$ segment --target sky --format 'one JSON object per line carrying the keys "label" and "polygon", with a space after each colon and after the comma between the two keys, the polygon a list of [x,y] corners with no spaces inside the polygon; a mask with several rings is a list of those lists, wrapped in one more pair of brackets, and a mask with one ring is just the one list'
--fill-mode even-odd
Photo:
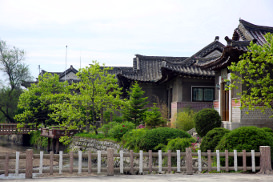
{"label": "sky", "polygon": [[187,57],[192,55],[215,40],[215,36],[220,36],[220,41],[226,45],[225,36],[232,37],[234,29],[238,27],[240,18],[257,25],[273,26],[273,0],[267,0],[146,0],[50,0],[0,0],[0,40],[5,41],[10,47],[14,46],[25,51],[25,62],[28,66],[34,79],[38,77],[39,71],[38,67],[48,72],[62,72],[71,65],[78,69],[90,65],[94,59],[107,66],[132,66],[135,53],[149,56],[162,56]]}

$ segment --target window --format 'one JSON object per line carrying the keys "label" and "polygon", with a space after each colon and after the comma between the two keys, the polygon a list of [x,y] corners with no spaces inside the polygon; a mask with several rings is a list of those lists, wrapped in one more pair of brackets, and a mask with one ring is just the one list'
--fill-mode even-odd
{"label": "window", "polygon": [[192,101],[195,102],[212,102],[214,99],[214,88],[210,87],[193,87],[192,90]]}

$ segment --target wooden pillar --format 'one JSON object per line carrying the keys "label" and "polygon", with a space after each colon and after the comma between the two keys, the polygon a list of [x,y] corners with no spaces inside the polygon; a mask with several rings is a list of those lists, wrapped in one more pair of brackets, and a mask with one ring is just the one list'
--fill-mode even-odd
{"label": "wooden pillar", "polygon": [[91,151],[88,151],[88,173],[91,174],[92,170],[92,160],[90,159],[92,159],[91,155]]}
{"label": "wooden pillar", "polygon": [[212,163],[211,154],[211,150],[207,150],[208,159],[207,157],[208,163],[208,171],[209,173],[212,169]]}
{"label": "wooden pillar", "polygon": [[8,176],[9,164],[9,153],[7,152],[5,156],[5,176]]}
{"label": "wooden pillar", "polygon": [[259,174],[270,174],[272,173],[271,160],[271,155],[270,146],[260,146],[260,154],[261,152],[260,161],[260,169]]}
{"label": "wooden pillar", "polygon": [[107,175],[110,176],[114,176],[114,149],[110,148],[108,148],[107,151]]}
{"label": "wooden pillar", "polygon": [[228,150],[225,150],[225,169],[227,173],[229,170],[229,163]]}
{"label": "wooden pillar", "polygon": [[28,179],[32,178],[33,164],[33,151],[32,149],[28,149],[27,151],[26,149],[26,169],[25,178]]}
{"label": "wooden pillar", "polygon": [[168,172],[171,173],[171,150],[168,150]]}
{"label": "wooden pillar", "polygon": [[149,150],[149,173],[152,173],[152,150]]}
{"label": "wooden pillar", "polygon": [[50,146],[51,144],[49,136],[48,139],[47,152],[51,151],[50,150]]}
{"label": "wooden pillar", "polygon": [[133,154],[133,150],[130,150],[130,172],[133,176],[134,172],[134,165]]}
{"label": "wooden pillar", "polygon": [[56,146],[55,148],[56,144],[56,139],[53,138],[52,141],[52,150],[54,154],[55,152],[55,150]]}
{"label": "wooden pillar", "polygon": [[192,159],[192,153],[191,148],[186,148],[186,174],[188,175],[192,175],[193,174]]}
{"label": "wooden pillar", "polygon": [[59,154],[59,138],[57,138],[56,141],[56,154]]}
{"label": "wooden pillar", "polygon": [[53,175],[53,151],[50,151],[50,175]]}
{"label": "wooden pillar", "polygon": [[69,171],[71,175],[73,172],[73,151],[70,151],[70,170]]}
{"label": "wooden pillar", "polygon": [[243,170],[244,172],[247,171],[246,160],[246,150],[243,150]]}

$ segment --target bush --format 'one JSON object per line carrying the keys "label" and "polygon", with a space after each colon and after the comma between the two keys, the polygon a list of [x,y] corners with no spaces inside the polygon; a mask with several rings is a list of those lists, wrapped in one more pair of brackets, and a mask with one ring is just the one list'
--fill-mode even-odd
{"label": "bush", "polygon": [[[231,152],[236,149],[239,153],[243,150],[247,150],[245,151],[249,152],[252,150],[259,151],[259,146],[268,146],[273,147],[273,135],[268,132],[267,132],[263,129],[253,126],[249,126],[245,127],[241,127],[234,130],[233,130],[225,135],[224,136],[218,144],[216,148],[216,149],[221,151],[228,150]],[[248,165],[251,161],[250,158],[249,160],[248,158]],[[273,153],[271,149],[271,157]],[[232,159],[230,162],[232,166]],[[239,163],[242,160],[238,160]],[[271,159],[273,159],[272,156]]]}
{"label": "bush", "polygon": [[134,129],[130,131],[129,131],[125,134],[124,134],[122,138],[122,142],[125,148],[130,149],[128,150],[133,150],[135,152],[139,152],[140,148],[139,147],[144,135],[145,135],[145,134],[147,130],[147,129],[142,128],[144,129]]}
{"label": "bush", "polygon": [[207,133],[208,132],[214,128],[222,126],[221,125],[221,118],[219,114],[216,110],[207,108],[205,109],[203,109],[195,114],[194,120],[195,124],[196,131],[200,137],[204,137]]}
{"label": "bush", "polygon": [[215,149],[219,142],[225,134],[230,132],[230,130],[223,128],[215,128],[211,130],[210,130],[205,136],[202,140],[200,147],[201,151],[206,152],[208,150],[215,151]]}
{"label": "bush", "polygon": [[48,143],[48,139],[47,137],[39,136],[41,135],[41,131],[39,130],[35,131],[33,131],[29,134],[31,135],[30,138],[30,144],[33,145],[34,145],[45,148],[46,146],[47,148]]}
{"label": "bush", "polygon": [[119,141],[120,141],[123,135],[130,130],[134,129],[135,127],[135,125],[131,122],[122,122],[124,123],[119,123],[113,126],[114,127],[110,129],[109,132],[109,136],[114,138],[118,140]]}
{"label": "bush", "polygon": [[181,129],[185,131],[187,131],[193,128],[194,128],[194,111],[189,109],[178,113],[177,116],[175,123],[176,128]]}
{"label": "bush", "polygon": [[169,140],[167,145],[165,149],[165,153],[166,152],[169,150],[173,151],[171,152],[176,152],[176,150],[180,150],[181,152],[185,152],[188,147],[192,146],[192,143],[196,142],[194,138],[176,138],[174,139]]}
{"label": "bush", "polygon": [[109,137],[109,130],[114,127],[114,126],[120,124],[116,122],[110,122],[107,124],[105,124],[98,130],[102,131],[105,137]]}
{"label": "bush", "polygon": [[154,104],[150,111],[146,111],[145,116],[145,123],[148,128],[155,128],[159,126],[163,126],[166,122],[161,115],[161,112],[160,112],[158,107],[156,107],[156,104]]}
{"label": "bush", "polygon": [[140,149],[146,151],[151,150],[155,150],[155,147],[159,145],[160,144],[167,145],[169,139],[173,139],[178,137],[183,138],[191,138],[191,137],[187,132],[177,129],[165,127],[160,127],[158,128],[157,128],[149,130],[146,131],[145,135],[143,135],[140,143],[139,146]]}

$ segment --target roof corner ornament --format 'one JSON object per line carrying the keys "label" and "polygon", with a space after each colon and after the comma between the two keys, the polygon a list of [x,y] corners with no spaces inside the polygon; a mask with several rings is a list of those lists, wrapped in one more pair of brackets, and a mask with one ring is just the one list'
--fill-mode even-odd
{"label": "roof corner ornament", "polygon": [[215,36],[215,40],[213,41],[219,41],[219,36]]}

